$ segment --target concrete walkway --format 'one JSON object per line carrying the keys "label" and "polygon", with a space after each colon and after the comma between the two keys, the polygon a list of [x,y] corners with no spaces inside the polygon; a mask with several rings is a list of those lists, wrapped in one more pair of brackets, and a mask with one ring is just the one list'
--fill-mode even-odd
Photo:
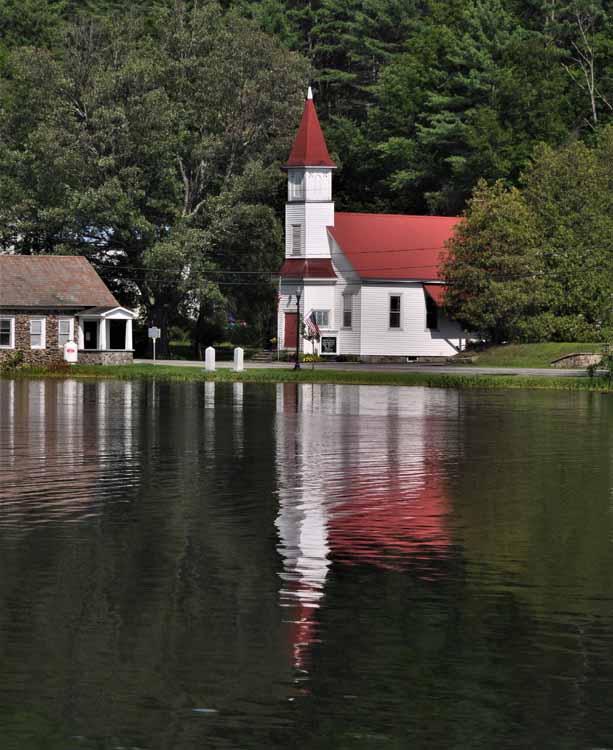
{"label": "concrete walkway", "polygon": [[[585,369],[525,368],[502,368],[455,365],[417,364],[369,364],[333,362],[315,363],[315,370],[333,370],[379,372],[431,373],[465,375],[507,375],[511,376],[515,375],[537,377],[588,377]],[[293,369],[293,363],[275,362],[245,362],[245,369]],[[184,366],[204,368],[204,363],[200,361],[176,360],[157,360],[158,365],[183,367]],[[217,368],[232,368],[232,361],[217,361]],[[152,360],[140,359],[135,359],[134,364],[152,364]],[[311,369],[310,363],[305,363],[301,366],[305,369]]]}

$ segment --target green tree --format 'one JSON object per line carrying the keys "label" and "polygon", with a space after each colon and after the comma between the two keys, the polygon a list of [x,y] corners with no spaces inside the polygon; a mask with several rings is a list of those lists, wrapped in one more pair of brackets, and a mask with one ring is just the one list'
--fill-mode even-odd
{"label": "green tree", "polygon": [[181,7],[160,11],[153,23],[131,17],[99,23],[84,21],[68,29],[62,47],[55,53],[40,48],[16,51],[1,96],[5,108],[0,126],[0,246],[24,253],[80,253],[90,258],[124,303],[140,306],[145,317],[166,329],[180,309],[196,319],[212,298],[222,307],[241,297],[241,286],[232,291],[220,282],[228,268],[243,268],[243,257],[250,257],[254,271],[277,270],[271,256],[281,257],[279,231],[270,234],[271,245],[263,248],[259,232],[246,233],[232,243],[233,253],[228,256],[226,240],[234,227],[263,223],[269,229],[272,215],[261,208],[270,204],[281,178],[278,161],[285,157],[304,94],[307,65],[297,54],[291,54],[249,22],[210,3],[191,9]]}
{"label": "green tree", "polygon": [[469,330],[495,343],[521,338],[523,322],[542,310],[543,284],[542,270],[538,250],[539,237],[535,217],[520,191],[515,188],[509,190],[500,181],[491,187],[481,181],[469,203],[465,219],[459,226],[450,248],[449,256],[444,268],[444,275],[449,285],[445,302],[448,311]]}
{"label": "green tree", "polygon": [[377,89],[377,105],[372,114],[372,125],[378,133],[379,149],[387,164],[387,184],[401,209],[402,203],[415,204],[417,194],[423,210],[446,214],[460,212],[478,179],[516,181],[538,141],[559,143],[568,133],[565,93],[570,84],[560,64],[560,51],[541,33],[527,30],[516,16],[498,0],[469,0],[460,14],[446,23],[426,18],[418,25],[405,53],[394,60],[384,71]]}
{"label": "green tree", "polygon": [[608,128],[594,148],[578,142],[556,149],[544,145],[537,150],[533,162],[522,178],[522,187],[507,189],[500,181],[491,187],[481,182],[469,203],[465,219],[451,245],[444,272],[450,287],[445,301],[450,314],[463,321],[468,328],[495,342],[506,340],[608,340],[613,325],[613,129]]}

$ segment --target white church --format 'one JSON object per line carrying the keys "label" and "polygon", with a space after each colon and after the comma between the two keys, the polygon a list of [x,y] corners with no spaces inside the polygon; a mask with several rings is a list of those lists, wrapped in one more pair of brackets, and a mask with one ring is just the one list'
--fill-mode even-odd
{"label": "white church", "polygon": [[[440,274],[440,257],[459,219],[451,217],[353,213],[336,212],[332,196],[332,174],[336,166],[330,157],[309,88],[302,119],[285,169],[288,175],[285,260],[279,272],[278,340],[281,349],[295,350],[298,342],[302,353],[318,353],[324,356],[353,355],[365,361],[405,361],[452,356],[465,347],[466,335],[459,324],[445,317],[440,309],[445,287]],[[304,320],[310,314],[320,329],[320,341],[312,341],[302,337],[305,332]]]}

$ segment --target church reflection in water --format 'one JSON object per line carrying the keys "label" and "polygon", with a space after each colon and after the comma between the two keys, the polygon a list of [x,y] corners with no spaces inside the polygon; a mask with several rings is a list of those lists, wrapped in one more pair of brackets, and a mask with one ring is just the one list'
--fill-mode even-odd
{"label": "church reflection in water", "polygon": [[[201,488],[211,480],[212,467],[252,467],[254,434],[266,447],[257,453],[258,471],[270,474],[269,461],[273,464],[278,496],[276,524],[281,579],[280,600],[295,668],[307,670],[310,646],[317,640],[317,618],[332,570],[350,566],[373,566],[390,570],[412,570],[421,576],[436,576],[438,563],[448,555],[452,542],[445,520],[449,511],[445,488],[445,461],[449,461],[449,415],[457,406],[458,393],[431,389],[297,384],[276,385],[274,416],[270,411],[270,391],[260,390],[256,399],[244,385],[187,384],[174,386],[113,381],[82,382],[74,380],[9,381],[0,381],[0,451],[4,468],[0,492],[0,524],[25,525],[93,518],[109,505],[152,490],[144,475],[161,464],[172,477],[173,492],[193,493],[195,508],[202,510]],[[230,522],[238,537],[246,531],[234,516]],[[255,424],[261,407],[273,422]],[[230,513],[230,500],[217,508],[217,513]],[[261,514],[265,498],[258,498],[257,515]],[[267,545],[265,536],[257,544]]]}
{"label": "church reflection in water", "polygon": [[436,562],[448,555],[452,542],[445,520],[449,510],[442,470],[449,411],[458,408],[456,392],[414,388],[345,387],[332,385],[288,384],[277,386],[277,465],[279,489],[279,511],[276,523],[283,566],[281,604],[287,611],[286,619],[295,668],[307,671],[309,647],[317,640],[317,611],[321,605],[332,566],[370,565],[394,570],[419,569],[420,576],[435,576]]}

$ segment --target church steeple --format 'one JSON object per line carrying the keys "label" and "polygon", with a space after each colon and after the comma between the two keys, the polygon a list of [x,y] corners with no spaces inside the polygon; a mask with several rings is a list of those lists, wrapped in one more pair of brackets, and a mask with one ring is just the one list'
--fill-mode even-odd
{"label": "church steeple", "polygon": [[318,167],[335,168],[336,164],[332,160],[329,154],[323,132],[321,128],[313,100],[312,88],[309,87],[302,117],[290,155],[285,167],[289,168],[304,167]]}
{"label": "church steeple", "polygon": [[334,204],[332,200],[332,172],[336,167],[329,154],[313,101],[312,89],[309,87],[302,117],[288,161],[285,166],[288,178],[288,200],[286,206],[286,257],[319,258],[330,258],[330,253],[327,227],[334,225]]}

